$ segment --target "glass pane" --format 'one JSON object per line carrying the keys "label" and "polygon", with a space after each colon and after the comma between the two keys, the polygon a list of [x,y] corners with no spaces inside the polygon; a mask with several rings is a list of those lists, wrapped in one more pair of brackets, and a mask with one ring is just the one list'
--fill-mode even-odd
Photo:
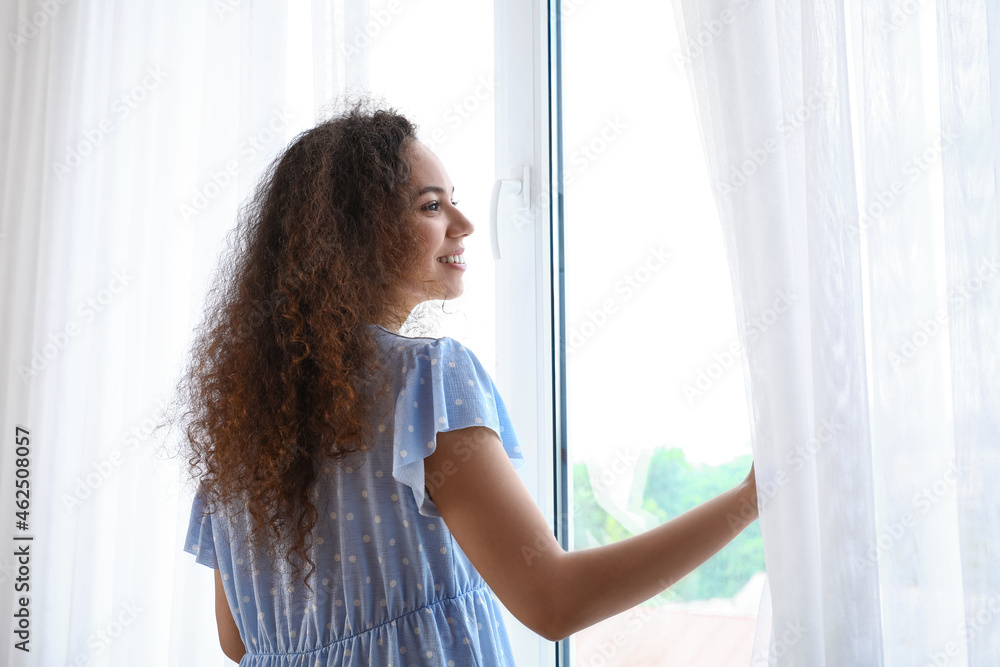
{"label": "glass pane", "polygon": [[[670,4],[652,0],[576,3],[563,2],[562,47],[567,367],[567,407],[573,549],[610,543],[663,523],[740,482],[751,463],[747,406],[729,273],[686,78],[678,62],[677,32]],[[759,529],[756,523],[710,561],[648,603],[573,635],[570,654],[574,665],[630,666],[676,664],[718,667],[749,663],[765,566]]]}

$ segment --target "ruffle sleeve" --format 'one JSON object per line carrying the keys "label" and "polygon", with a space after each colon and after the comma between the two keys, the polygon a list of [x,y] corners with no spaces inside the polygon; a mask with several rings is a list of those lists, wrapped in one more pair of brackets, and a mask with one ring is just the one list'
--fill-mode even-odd
{"label": "ruffle sleeve", "polygon": [[199,486],[193,501],[188,529],[184,547],[184,551],[195,555],[196,562],[215,569],[219,569],[216,553],[211,515],[203,514],[206,507],[203,495],[203,487]]}
{"label": "ruffle sleeve", "polygon": [[420,515],[440,517],[440,513],[425,488],[424,459],[436,449],[436,433],[476,426],[485,426],[498,433],[505,451],[517,468],[524,464],[524,459],[505,405],[491,377],[471,350],[452,338],[445,337],[412,347],[405,355],[402,369],[405,379],[395,404],[393,451],[393,475],[396,480],[410,487]]}

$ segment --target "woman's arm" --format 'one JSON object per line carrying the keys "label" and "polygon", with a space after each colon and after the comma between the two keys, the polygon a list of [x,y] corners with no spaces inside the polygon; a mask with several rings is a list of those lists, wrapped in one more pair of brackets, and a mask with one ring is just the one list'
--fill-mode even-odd
{"label": "woman's arm", "polygon": [[437,449],[425,460],[425,477],[431,496],[456,540],[499,599],[522,623],[547,639],[557,641],[653,597],[705,562],[758,517],[754,469],[739,486],[657,527],[614,544],[566,553],[556,540],[543,515],[518,476],[496,433],[487,427],[472,427],[437,434]]}
{"label": "woman's arm", "polygon": [[220,644],[225,655],[235,662],[239,663],[246,652],[246,650],[225,595],[220,571],[215,569],[215,606]]}

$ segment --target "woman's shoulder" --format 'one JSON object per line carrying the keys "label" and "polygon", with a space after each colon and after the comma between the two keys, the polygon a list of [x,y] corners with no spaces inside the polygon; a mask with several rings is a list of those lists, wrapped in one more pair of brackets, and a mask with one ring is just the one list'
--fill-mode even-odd
{"label": "woman's shoulder", "polygon": [[489,374],[476,354],[462,342],[450,336],[435,337],[412,337],[400,335],[378,326],[381,341],[392,360],[392,365],[396,367],[405,375],[410,371],[430,372],[430,378],[435,378],[443,382],[449,378],[457,376],[474,375],[481,378],[481,384],[487,386],[492,384],[492,379],[485,381]]}
{"label": "woman's shoulder", "polygon": [[400,352],[409,351],[425,352],[431,349],[454,349],[460,352],[471,352],[463,343],[454,338],[447,336],[440,337],[418,336],[406,336],[391,331],[379,325],[371,325],[376,333],[376,337],[388,347],[393,348]]}

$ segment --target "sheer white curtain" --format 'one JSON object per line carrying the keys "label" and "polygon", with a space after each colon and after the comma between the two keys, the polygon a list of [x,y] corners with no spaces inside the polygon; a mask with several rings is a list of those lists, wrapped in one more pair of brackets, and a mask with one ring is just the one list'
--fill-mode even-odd
{"label": "sheer white curtain", "polygon": [[1000,8],[987,0],[896,1],[675,0],[685,63],[698,109],[705,153],[724,231],[744,351],[770,596],[770,627],[752,663],[810,667],[856,665],[995,665],[1000,653],[1000,512],[995,480],[1000,479],[1000,163]]}
{"label": "sheer white curtain", "polygon": [[[0,157],[0,269],[2,284],[0,371],[4,380],[0,496],[5,539],[0,558],[0,604],[9,625],[20,596],[30,597],[30,654],[20,651],[9,628],[0,634],[0,663],[15,665],[170,665],[223,664],[215,633],[212,573],[181,551],[192,491],[182,485],[181,461],[157,458],[160,433],[152,431],[171,395],[227,232],[261,168],[345,88],[367,83],[367,1],[253,2],[246,0],[117,2],[101,0],[18,1],[0,4],[0,89]],[[16,426],[30,431],[28,530],[15,527]],[[15,547],[30,544],[30,591],[15,593]]]}

